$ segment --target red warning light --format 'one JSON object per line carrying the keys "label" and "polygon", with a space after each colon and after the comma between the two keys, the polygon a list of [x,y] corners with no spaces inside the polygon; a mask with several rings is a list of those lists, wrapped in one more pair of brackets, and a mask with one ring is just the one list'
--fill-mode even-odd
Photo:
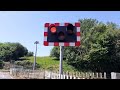
{"label": "red warning light", "polygon": [[51,23],[50,28],[51,33],[56,33],[56,29],[57,30],[54,24],[52,24]]}

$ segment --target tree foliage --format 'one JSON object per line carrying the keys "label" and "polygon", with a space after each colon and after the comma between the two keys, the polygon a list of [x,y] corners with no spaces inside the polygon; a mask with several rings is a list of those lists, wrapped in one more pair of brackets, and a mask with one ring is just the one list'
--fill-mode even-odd
{"label": "tree foliage", "polygon": [[[98,21],[95,19],[83,19],[79,20],[81,24],[81,46],[77,47],[65,47],[64,52],[64,56],[67,63],[74,66],[75,67],[80,70],[86,70],[102,72],[106,71],[107,72],[115,71],[118,72],[120,71],[120,28],[115,23],[111,22],[107,22],[106,24]],[[55,47],[54,47],[51,52],[54,54],[51,56],[56,56],[54,53],[55,52],[56,52]],[[58,54],[57,52],[57,57],[59,57],[59,53]],[[59,49],[59,47],[56,48]]]}
{"label": "tree foliage", "polygon": [[60,53],[59,55],[60,52],[60,48],[59,47],[55,47],[51,50],[50,55],[52,57],[56,57],[58,60],[59,58]]}
{"label": "tree foliage", "polygon": [[35,54],[33,52],[29,51],[27,54],[27,56],[33,56]]}
{"label": "tree foliage", "polygon": [[12,43],[9,42],[5,43],[1,43],[0,46],[0,59],[5,61],[16,60],[19,58],[24,56],[27,55],[28,51],[26,47],[25,47],[19,43]]}

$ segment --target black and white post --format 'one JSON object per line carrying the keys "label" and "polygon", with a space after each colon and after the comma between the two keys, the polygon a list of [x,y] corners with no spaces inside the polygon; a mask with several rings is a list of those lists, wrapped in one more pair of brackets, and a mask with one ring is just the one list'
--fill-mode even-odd
{"label": "black and white post", "polygon": [[61,77],[61,74],[63,74],[63,53],[64,47],[62,46],[60,46],[60,60],[59,73]]}
{"label": "black and white post", "polygon": [[35,53],[33,66],[33,70],[35,70],[36,66],[36,61],[37,49],[37,44],[40,44],[38,43],[40,42],[36,41],[33,43],[36,44],[36,48]]}

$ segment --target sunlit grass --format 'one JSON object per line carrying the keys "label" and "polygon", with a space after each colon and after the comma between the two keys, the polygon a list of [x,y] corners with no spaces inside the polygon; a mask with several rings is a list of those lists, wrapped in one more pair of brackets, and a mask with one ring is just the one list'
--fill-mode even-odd
{"label": "sunlit grass", "polygon": [[[50,57],[38,57],[37,56],[36,61],[41,67],[43,69],[55,70],[58,71],[59,69],[59,60],[55,60],[54,58]],[[69,65],[64,61],[63,62],[63,71],[75,71],[75,68]],[[33,62],[34,61],[34,57],[28,57],[26,58],[30,60],[29,61]]]}

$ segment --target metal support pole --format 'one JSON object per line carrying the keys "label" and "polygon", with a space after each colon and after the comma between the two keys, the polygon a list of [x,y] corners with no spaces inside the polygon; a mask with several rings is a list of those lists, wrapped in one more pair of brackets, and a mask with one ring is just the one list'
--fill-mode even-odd
{"label": "metal support pole", "polygon": [[33,70],[35,70],[36,64],[36,60],[37,48],[37,42],[36,45],[36,49],[34,59]]}
{"label": "metal support pole", "polygon": [[62,46],[60,46],[60,60],[59,73],[61,77],[61,74],[63,74],[63,53],[64,47]]}

